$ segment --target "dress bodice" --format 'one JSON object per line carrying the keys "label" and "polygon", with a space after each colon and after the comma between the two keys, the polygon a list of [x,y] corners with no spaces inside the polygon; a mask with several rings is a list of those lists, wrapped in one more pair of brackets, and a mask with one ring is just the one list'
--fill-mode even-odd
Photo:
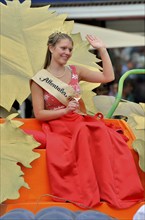
{"label": "dress bodice", "polygon": [[[52,110],[56,110],[60,109],[65,108],[64,104],[63,104],[57,99],[55,97],[45,90],[44,91],[44,99],[45,109]],[[78,73],[77,75],[75,66],[68,66],[69,70],[70,68],[71,74],[71,79],[68,85],[72,86],[75,91],[79,91],[80,89],[79,83],[78,80]]]}

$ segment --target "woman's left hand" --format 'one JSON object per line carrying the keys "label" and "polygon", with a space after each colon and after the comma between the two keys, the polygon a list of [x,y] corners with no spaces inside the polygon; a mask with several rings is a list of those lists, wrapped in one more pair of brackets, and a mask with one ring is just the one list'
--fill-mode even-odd
{"label": "woman's left hand", "polygon": [[105,44],[101,41],[103,40],[101,40],[97,37],[92,35],[87,35],[86,38],[93,48],[98,49],[102,48],[106,48]]}

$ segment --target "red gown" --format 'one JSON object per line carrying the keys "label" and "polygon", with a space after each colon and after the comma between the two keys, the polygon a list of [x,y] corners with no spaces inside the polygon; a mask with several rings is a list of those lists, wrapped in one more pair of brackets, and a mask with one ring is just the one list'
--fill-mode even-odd
{"label": "red gown", "polygon": [[[92,116],[83,116],[76,113],[71,113],[58,119],[43,123],[42,128],[46,136],[46,140],[47,144],[46,148],[49,177],[51,189],[51,194],[56,197],[54,201],[61,201],[63,200],[72,202],[79,206],[88,208],[89,207],[93,207],[97,205],[103,200],[113,207],[121,209],[130,207],[136,203],[142,201],[144,196],[144,191],[140,181],[133,157],[122,135],[116,131],[111,127],[107,126],[103,120],[96,120],[96,118]],[[45,105],[47,109],[55,109],[57,105],[59,108],[64,107],[60,102],[44,90],[44,95]],[[72,78],[70,85],[74,86],[78,79],[73,66],[72,69]]]}

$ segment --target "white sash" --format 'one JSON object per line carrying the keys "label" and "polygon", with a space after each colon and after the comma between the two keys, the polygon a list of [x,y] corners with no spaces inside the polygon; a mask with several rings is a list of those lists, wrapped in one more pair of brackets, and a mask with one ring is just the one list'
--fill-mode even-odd
{"label": "white sash", "polygon": [[64,104],[66,107],[70,99],[74,97],[75,91],[72,87],[65,83],[60,80],[52,75],[52,74],[45,69],[41,69],[37,74],[32,77],[32,81],[33,80],[45,90],[55,97],[57,99],[63,104]]}

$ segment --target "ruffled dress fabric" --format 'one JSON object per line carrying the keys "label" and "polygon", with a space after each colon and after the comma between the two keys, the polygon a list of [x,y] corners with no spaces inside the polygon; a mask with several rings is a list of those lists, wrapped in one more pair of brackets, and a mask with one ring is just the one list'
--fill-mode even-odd
{"label": "ruffled dress fabric", "polygon": [[[46,145],[48,172],[51,189],[51,194],[55,197],[54,200],[62,202],[62,198],[65,201],[69,201],[79,206],[87,208],[97,206],[103,201],[107,202],[109,205],[119,209],[127,208],[143,200],[144,192],[131,152],[128,147],[125,136],[117,132],[114,127],[106,125],[104,120],[97,120],[95,116],[81,115],[74,113],[70,113],[58,119],[42,123],[42,129],[46,136]],[[77,75],[73,66],[71,66],[72,72],[72,79],[70,83],[73,86],[78,83]],[[49,109],[49,100],[52,100],[51,95],[44,91],[44,97],[46,108]],[[54,102],[58,103],[52,107],[56,109],[63,105],[53,98]]]}

